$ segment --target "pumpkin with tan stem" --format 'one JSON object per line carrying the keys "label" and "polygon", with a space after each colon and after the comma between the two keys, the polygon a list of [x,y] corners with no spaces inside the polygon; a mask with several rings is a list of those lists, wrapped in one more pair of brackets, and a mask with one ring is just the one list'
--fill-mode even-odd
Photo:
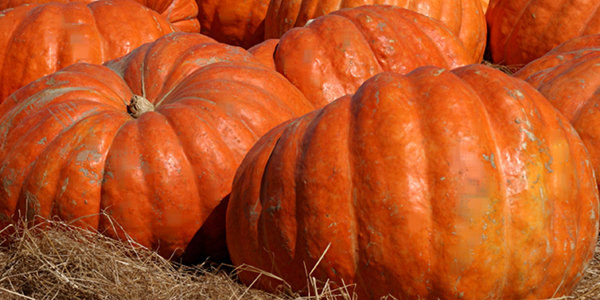
{"label": "pumpkin with tan stem", "polygon": [[142,44],[154,41],[158,38],[175,30],[171,24],[157,13],[135,2],[127,0],[106,0],[86,4],[78,2],[64,4],[60,3],[53,3],[38,5],[25,5],[2,11],[0,17],[0,103],[16,90],[37,79],[55,72],[76,62],[85,62],[97,64],[123,56]]}
{"label": "pumpkin with tan stem", "polygon": [[594,0],[573,1],[563,0],[491,0],[486,15],[489,34],[489,49],[494,63],[508,65],[520,68],[526,64],[542,56],[560,44],[578,36],[600,33],[600,1]]}
{"label": "pumpkin with tan stem", "polygon": [[[141,4],[158,13],[172,23],[174,27],[181,31],[198,33],[200,30],[199,21],[196,19],[198,10],[195,0],[131,0]],[[25,4],[44,4],[52,2],[64,3],[77,2],[82,2],[87,4],[98,1],[104,1],[102,0],[2,0],[0,3],[0,11],[9,8],[13,8]]]}
{"label": "pumpkin with tan stem", "polygon": [[580,135],[590,154],[592,163],[594,167],[597,181],[600,185],[600,67],[600,34],[596,34],[577,38],[567,41],[540,58],[530,63],[518,72],[514,76],[525,80],[532,85],[549,100],[551,104],[565,116],[572,124]]}
{"label": "pumpkin with tan stem", "polygon": [[486,22],[481,0],[377,0],[355,0],[351,1],[337,0],[272,0],[265,18],[265,39],[282,37],[284,33],[295,27],[302,27],[310,20],[330,13],[340,9],[357,7],[365,5],[392,5],[413,11],[443,22],[459,39],[464,45],[466,50],[477,63],[481,62],[486,44]]}
{"label": "pumpkin with tan stem", "polygon": [[[280,40],[278,44],[266,47],[276,49],[273,56],[275,68],[303,92],[307,98],[319,108],[344,95],[354,93],[362,83],[377,73],[389,71],[405,74],[420,66],[433,65],[449,69],[476,62],[465,50],[463,46],[444,24],[412,11],[397,7],[372,5],[340,10],[315,19],[308,26],[290,29]],[[260,59],[268,59],[268,55]]]}
{"label": "pumpkin with tan stem", "polygon": [[[0,215],[7,225],[7,219],[23,216],[33,223],[38,221],[37,216],[71,221],[78,220],[76,225],[93,227],[112,237],[124,237],[124,231],[139,243],[157,251],[164,257],[189,261],[208,256],[216,260],[227,258],[225,239],[225,208],[235,170],[248,150],[263,133],[286,120],[303,114],[313,109],[301,93],[280,75],[261,64],[243,49],[218,43],[200,34],[173,33],[149,44],[145,44],[126,56],[109,62],[104,66],[79,63],[36,81],[19,90],[0,106],[0,177],[4,186],[0,191]],[[97,214],[102,211],[112,217],[112,221]]]}
{"label": "pumpkin with tan stem", "polygon": [[[306,269],[318,281],[328,281],[332,288],[344,284],[356,284],[357,299],[378,299],[389,294],[397,299],[479,300],[484,299],[546,299],[568,295],[583,275],[594,254],[598,232],[598,191],[587,151],[573,127],[529,84],[482,65],[472,65],[450,71],[434,67],[422,67],[405,76],[389,72],[376,75],[362,85],[354,95],[347,95],[324,107],[279,126],[261,138],[249,152],[236,173],[227,213],[227,241],[234,265],[246,264],[271,272],[288,283],[294,291],[306,291]],[[273,291],[280,283],[273,277],[263,276],[256,281],[256,273],[241,270],[238,274],[244,283]]]}

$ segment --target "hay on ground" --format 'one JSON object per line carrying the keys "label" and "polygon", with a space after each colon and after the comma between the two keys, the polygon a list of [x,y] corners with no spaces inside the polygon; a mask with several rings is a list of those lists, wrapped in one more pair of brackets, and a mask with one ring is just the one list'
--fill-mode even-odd
{"label": "hay on ground", "polygon": [[[14,226],[16,232],[6,237],[0,251],[0,299],[14,300],[31,299],[41,300],[46,299],[124,299],[214,299],[297,300],[306,299],[339,300],[356,300],[355,296],[352,292],[353,286],[332,289],[328,282],[322,283],[307,275],[311,287],[310,296],[303,298],[287,289],[278,294],[271,294],[244,286],[237,281],[230,266],[214,266],[207,263],[194,266],[184,266],[167,261],[154,252],[147,250],[131,241],[126,243],[108,238],[96,232],[85,230],[58,221],[46,221],[46,229],[34,228],[18,225]],[[572,296],[555,299],[585,300],[600,299],[600,247],[598,247],[593,261],[584,278]],[[274,276],[274,275],[256,270],[262,276]]]}

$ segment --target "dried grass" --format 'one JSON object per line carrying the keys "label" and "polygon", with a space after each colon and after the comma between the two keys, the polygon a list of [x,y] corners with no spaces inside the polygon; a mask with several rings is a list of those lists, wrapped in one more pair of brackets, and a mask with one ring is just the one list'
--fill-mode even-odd
{"label": "dried grass", "polygon": [[501,71],[508,75],[512,76],[515,73],[521,68],[524,66],[522,65],[514,65],[506,66],[508,65],[495,64],[489,61],[485,60],[481,63],[483,64]]}
{"label": "dried grass", "polygon": [[[285,287],[279,294],[271,294],[243,286],[236,281],[235,272],[230,266],[221,265],[217,266],[206,263],[194,266],[184,266],[170,262],[131,241],[121,242],[106,237],[98,233],[81,229],[58,221],[46,221],[47,229],[14,226],[16,232],[6,237],[10,242],[9,246],[0,247],[0,299],[14,300],[31,299],[149,299],[218,299],[237,300],[241,299],[282,300],[318,299],[327,300],[354,300],[352,286],[333,289],[328,282],[319,282],[311,276],[312,271],[305,270],[311,288],[309,297],[300,297]],[[573,296],[555,299],[585,300],[600,299],[600,244],[596,250],[596,255],[584,279],[577,288]],[[258,272],[262,276],[276,276],[265,272],[242,265],[241,269]]]}

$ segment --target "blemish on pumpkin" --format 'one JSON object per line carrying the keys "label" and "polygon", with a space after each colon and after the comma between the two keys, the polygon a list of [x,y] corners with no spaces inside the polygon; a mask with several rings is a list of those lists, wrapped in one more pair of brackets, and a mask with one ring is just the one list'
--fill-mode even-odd
{"label": "blemish on pumpkin", "polygon": [[67,177],[64,182],[61,188],[62,192],[64,193],[66,190],[69,180],[69,178]]}
{"label": "blemish on pumpkin", "polygon": [[39,141],[36,143],[40,145],[46,144],[45,143],[47,140],[47,138],[45,137],[43,138]]}
{"label": "blemish on pumpkin", "polygon": [[440,69],[433,73],[433,76],[438,76],[446,70],[442,68],[443,69]]}

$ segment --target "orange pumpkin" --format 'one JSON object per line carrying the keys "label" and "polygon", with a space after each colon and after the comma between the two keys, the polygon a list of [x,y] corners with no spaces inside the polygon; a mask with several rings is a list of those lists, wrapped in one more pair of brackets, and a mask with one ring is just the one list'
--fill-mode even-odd
{"label": "orange pumpkin", "polygon": [[[198,19],[196,19],[198,10],[195,0],[133,0],[157,12],[173,24],[174,27],[181,31],[188,32],[199,32],[200,30]],[[52,2],[64,3],[77,2],[82,2],[88,4],[97,1],[103,1],[101,0],[2,0],[0,3],[0,11],[9,8],[13,8],[25,4],[44,4]]]}
{"label": "orange pumpkin", "polygon": [[577,38],[567,41],[540,58],[530,63],[518,72],[514,76],[525,80],[533,86],[550,101],[550,103],[568,119],[580,135],[590,154],[592,163],[594,167],[597,181],[600,185],[600,143],[600,88],[600,34],[596,34]]}
{"label": "orange pumpkin", "polygon": [[[390,71],[405,74],[420,66],[433,65],[449,69],[476,62],[465,50],[464,46],[448,29],[443,23],[406,9],[391,6],[373,5],[339,10],[315,19],[306,26],[291,29],[281,38],[274,54],[274,65],[277,71],[281,73],[304,93],[306,97],[319,108],[344,95],[354,93],[361,84],[374,75],[384,71]],[[268,55],[262,59],[268,59]]]}
{"label": "orange pumpkin", "polygon": [[[173,33],[138,48],[124,57],[107,62],[106,66],[78,63],[23,87],[0,105],[0,176],[4,184],[0,192],[0,220],[5,228],[7,219],[23,216],[32,223],[38,222],[37,216],[77,222],[78,226],[88,226],[115,238],[122,238],[126,233],[140,244],[158,251],[163,257],[191,261],[208,256],[216,260],[225,259],[228,254],[225,242],[225,211],[234,173],[245,154],[261,135],[287,119],[299,116],[313,109],[301,93],[282,76],[261,64],[243,49],[218,43],[200,34]],[[111,216],[112,220],[97,215],[102,211]]]}
{"label": "orange pumpkin", "polygon": [[486,15],[489,34],[489,49],[493,62],[520,68],[526,64],[542,56],[563,42],[579,36],[594,34],[600,32],[600,2],[596,0],[573,1],[563,0],[491,0]]}
{"label": "orange pumpkin", "polygon": [[247,49],[263,41],[264,37],[265,25],[264,20],[269,4],[270,0],[196,0],[198,7],[198,18],[201,25],[201,33],[211,37],[220,42],[243,47]]}
{"label": "orange pumpkin", "polygon": [[85,62],[97,64],[123,56],[142,44],[151,42],[164,35],[174,31],[173,25],[155,12],[135,2],[127,0],[105,0],[86,4],[78,2],[68,3],[51,3],[39,5],[25,5],[0,12],[0,76],[0,103],[13,92],[31,82],[77,62]]}
{"label": "orange pumpkin", "polygon": [[[236,172],[227,213],[227,241],[234,265],[247,264],[270,272],[289,283],[293,290],[306,292],[306,270],[318,281],[330,283],[332,288],[344,284],[356,284],[357,299],[378,299],[389,294],[397,299],[479,300],[484,299],[546,299],[569,294],[582,277],[594,254],[598,232],[598,191],[588,153],[578,135],[565,117],[559,113],[529,84],[482,65],[472,65],[450,71],[434,67],[422,67],[405,76],[389,72],[379,74],[365,82],[355,94],[345,96],[324,107],[274,128],[254,145]],[[239,271],[242,282],[271,291],[281,283],[273,277],[262,276],[255,282],[256,272]]]}
{"label": "orange pumpkin", "polygon": [[351,1],[335,0],[272,0],[265,18],[265,38],[279,38],[291,28],[304,26],[308,21],[340,9],[357,7],[365,5],[392,5],[414,11],[443,22],[459,39],[464,45],[466,50],[477,63],[481,62],[486,44],[486,22],[481,0],[370,0],[355,0]]}

